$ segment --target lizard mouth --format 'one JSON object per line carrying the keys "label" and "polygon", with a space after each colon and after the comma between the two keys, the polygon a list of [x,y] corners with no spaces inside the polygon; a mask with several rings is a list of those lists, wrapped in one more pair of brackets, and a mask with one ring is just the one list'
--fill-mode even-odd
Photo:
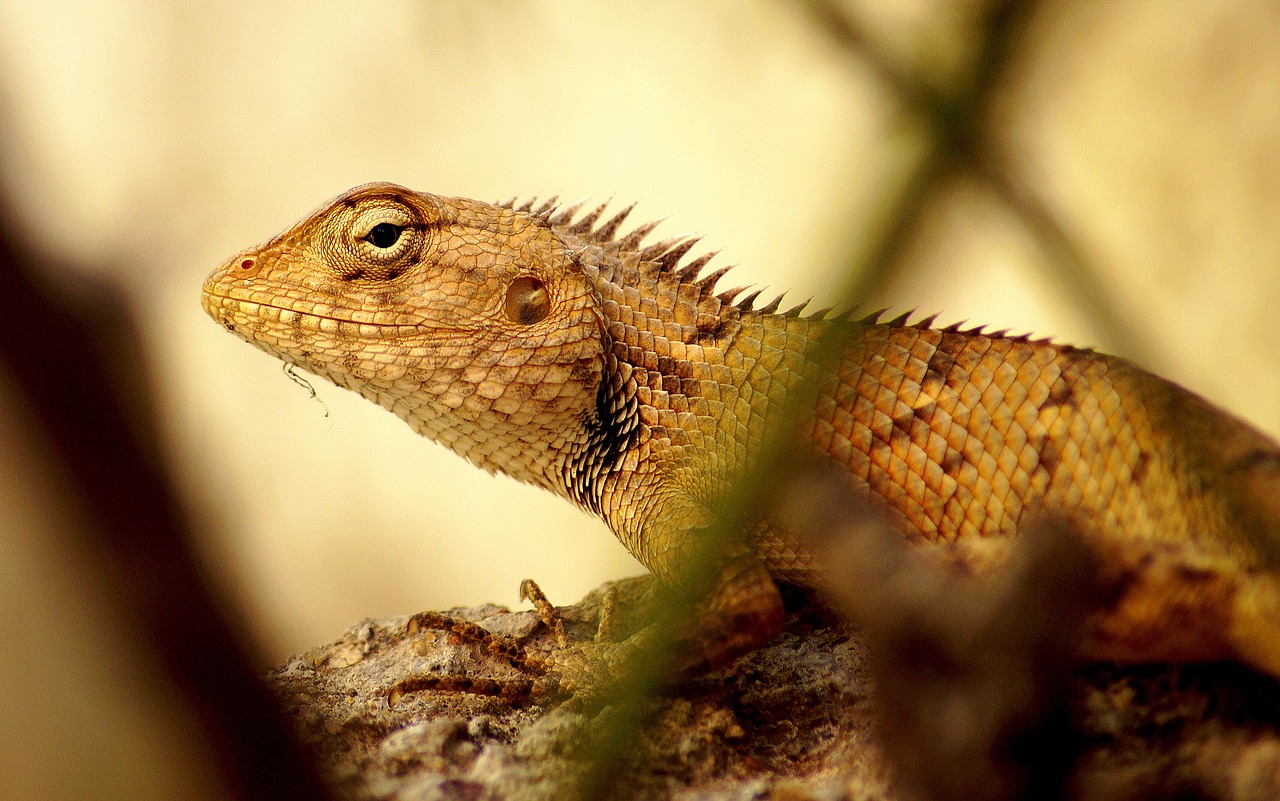
{"label": "lizard mouth", "polygon": [[367,339],[397,339],[424,333],[432,327],[419,324],[391,324],[359,321],[335,315],[341,309],[325,308],[326,313],[319,313],[315,304],[306,310],[237,298],[205,290],[202,294],[202,306],[211,317],[233,332],[251,320],[266,321],[290,328],[297,328],[326,334]]}

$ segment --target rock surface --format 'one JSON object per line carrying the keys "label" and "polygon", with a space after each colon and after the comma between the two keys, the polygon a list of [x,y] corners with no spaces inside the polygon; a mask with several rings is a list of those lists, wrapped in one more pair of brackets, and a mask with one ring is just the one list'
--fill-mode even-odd
{"label": "rock surface", "polygon": [[[287,709],[342,793],[359,799],[548,799],[566,797],[566,782],[580,773],[613,707],[575,712],[573,704],[537,703],[451,691],[427,690],[405,694],[394,706],[387,702],[392,689],[406,678],[426,675],[478,677],[505,682],[529,678],[500,657],[445,631],[406,632],[407,617],[360,623],[337,641],[294,658],[270,676]],[[797,597],[785,632],[775,643],[738,661],[729,669],[689,681],[650,701],[651,723],[633,736],[630,763],[616,766],[620,796],[671,799],[904,799],[879,748],[877,717],[869,662],[862,640],[817,604]],[[1125,668],[1097,666],[1075,672],[1062,719],[1042,722],[1051,736],[1035,741],[1075,751],[1061,792],[1064,798],[1153,798],[1280,799],[1280,685],[1234,665]],[[448,613],[517,640],[532,654],[550,654],[576,645],[561,645],[534,612],[485,606]],[[590,642],[609,587],[633,630],[641,614],[644,579],[631,579],[596,590],[577,605],[558,609],[575,641]],[[932,771],[971,770],[975,766],[933,765]],[[946,725],[948,710],[938,709],[939,725]],[[1027,765],[1040,764],[1039,755],[1026,754]],[[993,787],[991,798],[1009,797]]]}

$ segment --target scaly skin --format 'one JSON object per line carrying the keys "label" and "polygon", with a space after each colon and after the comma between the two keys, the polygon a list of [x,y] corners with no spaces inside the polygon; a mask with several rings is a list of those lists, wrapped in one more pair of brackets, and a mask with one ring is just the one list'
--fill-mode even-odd
{"label": "scaly skin", "polygon": [[[281,359],[364,395],[479,467],[543,487],[602,517],[631,552],[660,576],[672,577],[689,551],[691,536],[708,521],[707,504],[744,470],[799,376],[809,347],[821,332],[839,325],[848,345],[801,428],[812,450],[848,468],[851,487],[868,495],[909,538],[960,551],[1006,538],[1038,513],[1063,514],[1129,580],[1120,601],[1094,624],[1084,650],[1093,657],[1133,661],[1240,658],[1280,676],[1280,594],[1270,559],[1280,543],[1280,450],[1273,441],[1197,396],[1114,357],[1024,337],[895,321],[827,319],[737,299],[743,290],[715,291],[722,270],[698,277],[709,257],[680,265],[693,241],[678,238],[643,247],[652,223],[618,238],[625,211],[600,224],[601,207],[577,219],[578,207],[496,205],[428,195],[381,183],[354,188],[271,241],[237,255],[207,279],[204,309],[227,329]],[[732,616],[753,633],[733,646],[738,651],[772,635],[782,620],[775,580],[811,585],[814,567],[807,551],[781,527],[765,519],[754,532],[754,552],[733,557],[708,623]]]}

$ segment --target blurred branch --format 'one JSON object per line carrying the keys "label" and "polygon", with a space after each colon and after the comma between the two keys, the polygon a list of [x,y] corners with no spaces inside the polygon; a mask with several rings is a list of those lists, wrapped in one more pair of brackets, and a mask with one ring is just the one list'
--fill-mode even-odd
{"label": "blurred branch", "polygon": [[[985,33],[968,76],[953,93],[943,92],[901,65],[835,0],[804,0],[804,4],[829,38],[865,66],[909,112],[929,138],[922,161],[944,165],[922,196],[931,196],[935,188],[962,170],[979,178],[1035,239],[1047,258],[1050,273],[1064,285],[1104,336],[1137,360],[1151,365],[1156,350],[1140,330],[1129,324],[1123,311],[1112,301],[1100,270],[1091,262],[1057,215],[1026,185],[995,158],[990,105],[994,94],[1005,85],[1014,49],[1021,44],[1038,3],[996,0],[987,14]],[[900,260],[871,260],[851,267],[855,282],[853,296],[859,303],[897,281],[904,266]]]}
{"label": "blurred branch", "polygon": [[770,516],[787,522],[787,530],[808,542],[823,568],[823,596],[864,636],[876,694],[879,739],[907,796],[942,801],[1010,801],[1021,798],[1049,800],[1068,797],[1069,778],[1085,743],[1072,725],[1068,708],[1070,672],[1079,665],[1076,639],[1089,616],[1116,601],[1120,582],[1102,575],[1102,560],[1065,520],[1041,519],[1010,547],[1004,570],[983,581],[932,554],[910,547],[881,514],[850,488],[846,474],[833,466],[814,463],[796,470]]}
{"label": "blurred branch", "polygon": [[161,455],[141,340],[117,292],[101,283],[75,295],[58,290],[52,278],[56,273],[19,235],[10,206],[0,201],[0,281],[6,289],[6,309],[0,316],[0,366],[6,371],[36,428],[31,434],[50,450],[60,474],[48,478],[67,489],[84,547],[118,601],[121,629],[137,628],[154,647],[154,655],[186,701],[236,797],[244,799],[327,799],[329,795],[255,668],[241,627],[222,610],[191,546],[191,529]]}
{"label": "blurred branch", "polygon": [[[712,504],[713,522],[705,529],[699,529],[681,576],[660,594],[655,609],[653,645],[631,661],[607,702],[613,707],[592,749],[590,765],[575,788],[579,798],[615,797],[623,774],[619,769],[634,752],[636,733],[647,724],[653,710],[652,697],[671,681],[672,671],[687,644],[681,638],[692,626],[696,606],[706,595],[725,554],[733,553],[770,507],[793,463],[792,438],[806,409],[811,409],[817,393],[819,375],[830,374],[851,332],[847,326],[834,325],[826,329],[806,354],[809,373],[788,395],[785,405],[770,421],[769,433],[749,470]],[[996,4],[988,17],[969,87],[956,95],[942,98],[930,106],[936,131],[919,158],[884,192],[883,211],[851,268],[839,305],[852,306],[864,298],[868,288],[890,280],[895,266],[901,263],[932,195],[957,168],[973,159],[957,155],[973,152],[975,121],[984,108],[990,91],[1004,71],[1005,62],[1024,31],[1033,3],[1005,0]],[[868,40],[851,27],[847,40],[859,44]],[[885,59],[884,73],[894,73]],[[931,97],[923,88],[920,96]]]}
{"label": "blurred branch", "polygon": [[974,166],[975,172],[1003,203],[1006,207],[1037,240],[1042,250],[1056,268],[1050,270],[1066,287],[1105,337],[1125,351],[1128,357],[1150,368],[1157,366],[1158,359],[1154,345],[1137,327],[1133,326],[1112,299],[1112,295],[1100,271],[1093,266],[1058,217],[1028,185],[1014,178],[989,155],[984,155]]}

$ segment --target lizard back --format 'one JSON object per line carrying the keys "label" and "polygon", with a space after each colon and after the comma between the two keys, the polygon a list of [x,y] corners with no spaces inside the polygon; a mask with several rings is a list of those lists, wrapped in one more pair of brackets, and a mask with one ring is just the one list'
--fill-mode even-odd
{"label": "lizard back", "polygon": [[[949,546],[1013,535],[1032,513],[1062,513],[1095,543],[1122,548],[1175,547],[1191,573],[1206,567],[1235,583],[1274,563],[1280,531],[1280,450],[1271,439],[1195,395],[1117,358],[1027,337],[873,317],[857,320],[757,303],[759,293],[716,288],[726,269],[707,270],[711,256],[684,260],[695,240],[679,237],[644,245],[656,222],[618,235],[631,207],[602,222],[603,207],[495,204],[418,193],[390,184],[368,184],[343,194],[284,233],[231,259],[205,281],[204,309],[229,330],[278,357],[353,390],[403,417],[413,428],[483,468],[544,487],[601,516],[634,555],[661,576],[676,572],[696,530],[709,519],[708,504],[743,472],[806,367],[808,351],[821,333],[836,327],[846,343],[836,371],[820,378],[818,399],[798,433],[814,452],[846,468],[851,486],[879,504],[908,538]],[[757,529],[758,560],[778,579],[811,584],[813,559],[793,536],[767,519]],[[1272,629],[1280,611],[1280,595],[1270,583],[1247,600]]]}

